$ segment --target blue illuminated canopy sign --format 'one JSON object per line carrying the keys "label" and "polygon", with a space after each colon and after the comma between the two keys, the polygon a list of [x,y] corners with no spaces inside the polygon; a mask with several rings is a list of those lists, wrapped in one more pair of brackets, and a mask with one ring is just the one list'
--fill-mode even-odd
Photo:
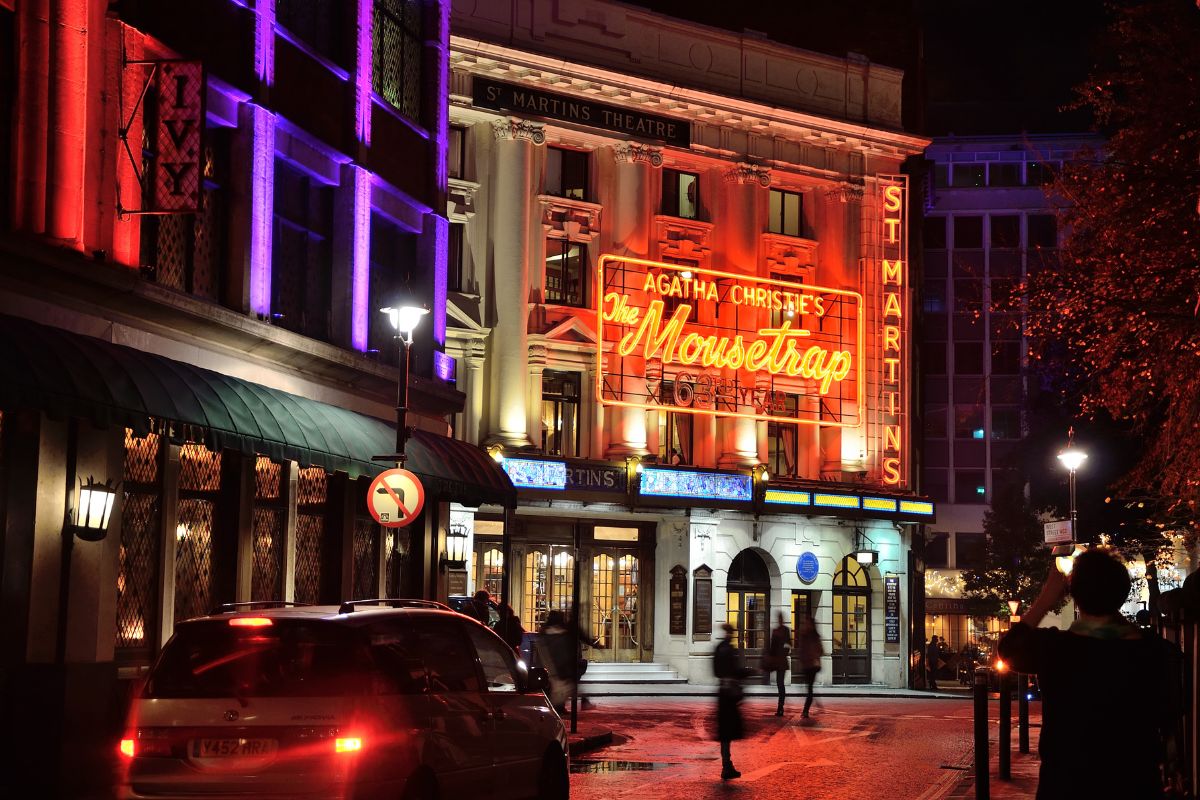
{"label": "blue illuminated canopy sign", "polygon": [[644,469],[641,475],[639,494],[648,496],[671,497],[689,499],[734,502],[750,502],[753,498],[753,484],[751,476],[738,473],[718,473],[649,467]]}

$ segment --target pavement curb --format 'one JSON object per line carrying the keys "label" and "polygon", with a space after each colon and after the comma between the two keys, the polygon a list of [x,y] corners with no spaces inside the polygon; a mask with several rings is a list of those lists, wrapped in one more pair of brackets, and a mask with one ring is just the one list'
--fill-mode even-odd
{"label": "pavement curb", "polygon": [[601,731],[596,733],[583,735],[579,734],[569,735],[568,740],[568,746],[569,756],[574,757],[607,746],[613,742],[613,731]]}

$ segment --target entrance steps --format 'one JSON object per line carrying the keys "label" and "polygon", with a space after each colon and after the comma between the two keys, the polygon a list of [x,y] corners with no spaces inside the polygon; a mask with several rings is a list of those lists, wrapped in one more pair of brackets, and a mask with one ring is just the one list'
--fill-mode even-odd
{"label": "entrance steps", "polygon": [[676,671],[665,664],[642,662],[616,663],[597,663],[589,660],[587,669],[580,682],[586,684],[657,684],[661,685],[686,684],[686,679],[680,677]]}

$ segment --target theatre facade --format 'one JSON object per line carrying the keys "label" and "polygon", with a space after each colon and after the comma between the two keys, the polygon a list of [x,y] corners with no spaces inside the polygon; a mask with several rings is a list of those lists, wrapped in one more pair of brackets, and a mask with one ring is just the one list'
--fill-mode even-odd
{"label": "theatre facade", "polygon": [[520,492],[515,513],[490,505],[451,507],[451,529],[471,538],[469,568],[451,584],[504,597],[531,631],[553,610],[577,607],[580,623],[605,644],[589,660],[663,664],[693,683],[712,682],[711,651],[724,621],[736,626],[736,643],[751,652],[762,649],[778,611],[790,626],[811,615],[825,644],[824,683],[907,685],[915,580],[911,543],[936,511],[914,488],[912,293],[907,243],[911,191],[904,163],[928,143],[900,130],[901,72],[857,57],[836,58],[708,28],[618,4],[593,3],[585,20],[535,2],[528,15],[497,4],[455,4],[451,20],[449,168],[450,258],[446,349],[456,360],[465,409],[455,417],[455,438],[488,447]]}

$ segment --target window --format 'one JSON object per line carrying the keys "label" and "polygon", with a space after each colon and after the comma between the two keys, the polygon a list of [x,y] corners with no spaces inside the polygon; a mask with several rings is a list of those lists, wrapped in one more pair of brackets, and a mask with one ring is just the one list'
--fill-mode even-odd
{"label": "window", "polygon": [[933,375],[943,375],[947,373],[947,354],[945,342],[937,341],[928,342],[922,350],[923,359],[922,363],[926,374]]}
{"label": "window", "polygon": [[986,492],[984,472],[980,470],[956,470],[955,475],[955,504],[984,504],[986,500]]}
{"label": "window", "polygon": [[983,375],[983,345],[979,342],[960,342],[954,342],[954,374],[959,375]]}
{"label": "window", "polygon": [[934,532],[929,535],[925,549],[925,566],[931,568],[948,568],[948,548],[949,534],[944,532]]}
{"label": "window", "polygon": [[379,309],[395,305],[401,288],[409,282],[416,263],[417,237],[387,218],[377,214],[372,214],[371,223],[369,257],[369,279],[368,348],[377,352],[382,363],[398,364],[398,348],[394,330]]}
{"label": "window", "polygon": [[274,221],[272,253],[271,308],[275,324],[297,333],[325,341],[331,341],[331,326],[333,193],[331,189],[280,159],[275,161]]}
{"label": "window", "polygon": [[131,429],[126,428],[122,487],[123,501],[120,523],[119,564],[117,582],[116,615],[116,639],[117,659],[124,663],[149,664],[158,640],[155,633],[160,601],[158,586],[161,543],[162,473],[163,449],[158,434],[149,431],[144,437],[135,437]]}
{"label": "window", "polygon": [[1020,297],[1017,293],[1018,289],[1018,282],[1012,278],[1001,278],[993,277],[990,282],[991,290],[991,313],[1004,313],[1018,310],[1016,304]]}
{"label": "window", "polygon": [[927,407],[926,411],[924,415],[923,424],[924,435],[928,438],[945,439],[947,434],[946,428],[948,408],[942,405],[934,406],[932,405]]}
{"label": "window", "polygon": [[447,289],[451,291],[463,291],[463,244],[465,225],[460,223],[450,223],[448,235],[448,266]]}
{"label": "window", "polygon": [[699,192],[698,175],[671,169],[663,169],[663,195],[662,214],[688,219],[699,219]]}
{"label": "window", "polygon": [[1010,187],[1019,186],[1021,182],[1020,163],[991,163],[989,169],[989,186],[998,187]]}
{"label": "window", "polygon": [[485,685],[490,692],[517,692],[516,674],[517,669],[513,651],[495,635],[476,625],[468,625],[467,630],[478,657],[483,672]]}
{"label": "window", "polygon": [[992,419],[991,438],[997,440],[1015,440],[1021,438],[1020,419],[1020,412],[1018,407],[993,407],[991,411]]}
{"label": "window", "polygon": [[466,177],[465,173],[466,165],[466,140],[467,132],[465,126],[451,125],[448,131],[448,154],[447,167],[448,177],[461,179]]}
{"label": "window", "polygon": [[933,170],[934,184],[935,188],[946,188],[950,186],[949,175],[949,164],[940,163],[934,165]]}
{"label": "window", "polygon": [[798,193],[779,190],[770,190],[769,205],[769,232],[779,234],[796,237],[800,237],[802,228],[802,196]]}
{"label": "window", "polygon": [[1061,164],[1054,162],[1030,162],[1026,164],[1026,184],[1030,186],[1040,186],[1047,185],[1053,182],[1054,175]]}
{"label": "window", "polygon": [[983,232],[982,217],[974,216],[957,216],[953,218],[954,236],[954,248],[959,249],[983,248]]}
{"label": "window", "polygon": [[545,370],[543,374],[542,391],[542,449],[545,454],[572,457],[579,455],[579,427],[580,377],[578,373]]}
{"label": "window", "polygon": [[955,299],[955,312],[962,314],[977,314],[983,311],[983,280],[976,278],[959,278],[954,281]]}
{"label": "window", "polygon": [[980,568],[984,565],[986,557],[986,535],[982,533],[960,533],[955,534],[955,546],[956,568],[961,569],[975,569]]}
{"label": "window", "polygon": [[986,164],[954,164],[952,172],[952,186],[958,188],[984,187]]}
{"label": "window", "polygon": [[394,621],[373,624],[367,631],[377,694],[424,694],[428,686],[424,662],[419,647],[419,637],[412,635],[406,626]]}
{"label": "window", "polygon": [[[141,216],[140,251],[141,264],[153,268],[154,280],[161,285],[213,301],[221,301],[227,260],[227,233],[229,221],[231,150],[231,129],[210,127],[205,130],[203,170],[198,212],[192,213]],[[146,114],[153,115],[154,104],[148,104]],[[148,191],[152,193],[154,181],[147,181]]]}
{"label": "window", "polygon": [[545,303],[574,306],[584,306],[586,302],[586,268],[587,244],[561,239],[546,239],[546,248]]}
{"label": "window", "polygon": [[340,0],[276,0],[275,15],[276,21],[317,53],[343,68],[350,65],[344,45],[345,39],[344,25],[346,5]]}
{"label": "window", "polygon": [[984,407],[980,405],[955,405],[955,430],[954,434],[956,439],[962,439],[981,440],[985,438],[984,421]]}
{"label": "window", "polygon": [[675,412],[659,412],[659,430],[660,434],[659,455],[661,463],[675,465],[689,465],[693,463],[692,456],[693,449],[692,434],[693,415]]}
{"label": "window", "polygon": [[400,113],[414,121],[420,122],[422,39],[421,0],[375,0],[373,8],[373,90]]}
{"label": "window", "polygon": [[1057,248],[1057,221],[1054,215],[1031,215],[1027,218],[1028,232],[1028,248]]}
{"label": "window", "polygon": [[474,656],[459,624],[441,619],[414,618],[409,625],[417,645],[414,650],[423,656],[427,669],[430,692],[437,694],[455,692],[477,692],[481,690]]}
{"label": "window", "polygon": [[[768,440],[768,466],[771,475],[788,476],[800,475],[798,460],[798,426],[793,424],[768,422],[767,432]],[[784,410],[781,414],[794,418],[797,414],[799,398],[793,394],[784,394]]]}
{"label": "window", "polygon": [[925,248],[930,249],[943,249],[947,246],[946,233],[946,217],[929,217],[924,219],[923,226],[923,239]]}
{"label": "window", "polygon": [[946,281],[940,278],[933,280],[924,281],[923,302],[923,308],[926,313],[946,313]]}
{"label": "window", "polygon": [[589,154],[583,151],[551,147],[547,151],[545,190],[546,194],[577,200],[587,200],[588,193]]}
{"label": "window", "polygon": [[1015,341],[993,341],[992,346],[991,374],[1015,375],[1020,373],[1020,343]]}
{"label": "window", "polygon": [[990,217],[991,233],[991,248],[1018,248],[1020,244],[1020,217],[1013,215],[995,216]]}

